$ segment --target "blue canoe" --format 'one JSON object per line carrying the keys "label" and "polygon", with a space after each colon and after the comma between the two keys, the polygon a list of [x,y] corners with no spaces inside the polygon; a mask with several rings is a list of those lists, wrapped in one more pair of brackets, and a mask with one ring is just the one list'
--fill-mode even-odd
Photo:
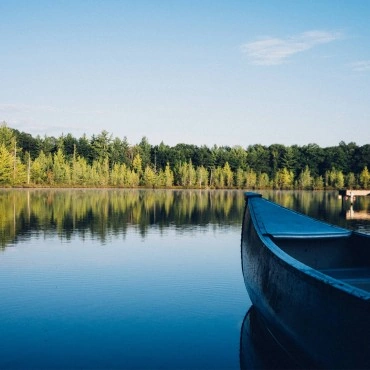
{"label": "blue canoe", "polygon": [[370,368],[370,236],[331,225],[314,219],[271,202],[254,193],[245,193],[246,202],[243,221],[241,251],[243,275],[246,287],[253,305],[274,338],[302,367],[339,369]]}

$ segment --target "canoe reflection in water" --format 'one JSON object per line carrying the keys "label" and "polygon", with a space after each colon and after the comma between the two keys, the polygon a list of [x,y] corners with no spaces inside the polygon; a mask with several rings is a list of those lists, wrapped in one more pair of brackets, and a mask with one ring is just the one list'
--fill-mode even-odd
{"label": "canoe reflection in water", "polygon": [[259,315],[254,306],[251,306],[246,315],[243,322],[240,335],[240,366],[241,370],[262,369],[306,369],[311,366],[307,364],[297,363],[291,355],[288,348],[284,348],[281,344],[277,342]]}

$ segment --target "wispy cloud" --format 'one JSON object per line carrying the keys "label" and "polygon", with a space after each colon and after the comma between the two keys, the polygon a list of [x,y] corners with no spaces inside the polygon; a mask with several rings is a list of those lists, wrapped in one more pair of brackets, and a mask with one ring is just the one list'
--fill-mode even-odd
{"label": "wispy cloud", "polygon": [[241,45],[241,51],[247,55],[253,65],[277,65],[285,63],[288,59],[290,57],[294,55],[308,50],[318,45],[330,43],[340,38],[341,34],[338,32],[332,32],[313,30],[283,39],[281,38],[266,38]]}
{"label": "wispy cloud", "polygon": [[60,109],[51,106],[43,105],[32,105],[24,104],[4,103],[0,103],[0,112],[24,113],[28,113],[36,111],[49,112],[58,112],[59,110]]}
{"label": "wispy cloud", "polygon": [[15,114],[18,113],[36,113],[34,112],[43,113],[56,113],[79,114],[85,114],[102,115],[107,113],[103,110],[93,109],[92,110],[80,109],[65,109],[47,105],[33,105],[27,104],[5,103],[0,103],[0,113],[3,112]]}
{"label": "wispy cloud", "polygon": [[[78,108],[73,109],[48,105],[37,104],[9,103],[0,103],[0,123],[5,122],[11,127],[16,129],[34,134],[43,134],[56,135],[62,133],[79,131],[84,132],[90,131],[91,127],[83,124],[87,117],[107,114],[104,110],[91,109],[91,110]],[[79,122],[75,125],[71,125],[70,122]]]}
{"label": "wispy cloud", "polygon": [[353,71],[358,72],[365,72],[370,71],[370,60],[362,60],[364,61],[359,61],[351,63],[350,66],[351,67]]}
{"label": "wispy cloud", "polygon": [[49,135],[53,135],[57,136],[63,133],[74,132],[80,129],[75,127],[70,125],[54,124],[49,124],[43,123],[31,117],[25,117],[23,118],[9,121],[7,123],[9,127],[14,128],[22,132],[26,132],[35,135],[40,135],[42,136],[46,134]]}

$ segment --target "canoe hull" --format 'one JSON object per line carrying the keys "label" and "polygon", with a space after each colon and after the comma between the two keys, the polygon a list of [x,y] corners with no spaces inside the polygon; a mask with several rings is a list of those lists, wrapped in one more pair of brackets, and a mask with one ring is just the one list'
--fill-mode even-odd
{"label": "canoe hull", "polygon": [[370,301],[365,298],[353,295],[346,289],[342,289],[330,278],[306,266],[287,255],[277,247],[271,238],[262,234],[255,221],[253,211],[253,201],[246,203],[243,223],[242,238],[242,264],[244,279],[251,301],[263,318],[274,336],[303,366],[329,368],[370,368],[370,341],[368,337],[370,330]]}

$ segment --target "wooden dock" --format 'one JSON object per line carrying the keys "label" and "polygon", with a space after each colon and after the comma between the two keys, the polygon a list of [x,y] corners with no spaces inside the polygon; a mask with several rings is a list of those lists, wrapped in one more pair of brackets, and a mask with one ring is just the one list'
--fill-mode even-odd
{"label": "wooden dock", "polygon": [[342,198],[342,202],[343,201],[347,199],[350,199],[351,203],[352,204],[354,200],[357,196],[369,196],[370,194],[370,190],[361,190],[345,189],[341,189],[340,191],[339,189],[339,194]]}
{"label": "wooden dock", "polygon": [[342,189],[338,191],[341,196],[348,196],[346,197],[357,196],[365,196],[370,195],[370,190],[360,190],[346,189]]}
{"label": "wooden dock", "polygon": [[370,190],[360,190],[346,189],[342,189],[340,190],[339,191],[339,195],[341,195],[343,197],[363,196],[367,196],[370,195]]}

